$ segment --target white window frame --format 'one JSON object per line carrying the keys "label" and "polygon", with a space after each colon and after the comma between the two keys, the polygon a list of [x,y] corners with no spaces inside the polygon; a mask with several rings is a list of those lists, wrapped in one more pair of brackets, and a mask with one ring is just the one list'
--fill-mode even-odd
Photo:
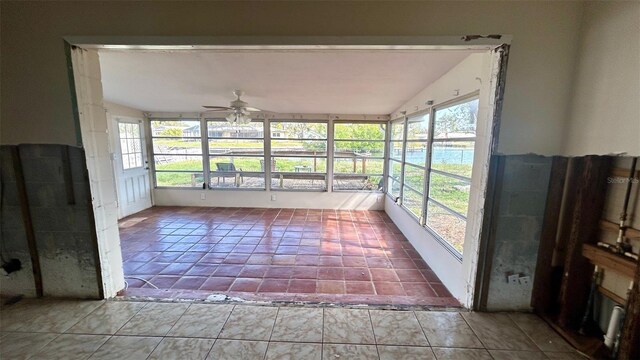
{"label": "white window frame", "polygon": [[[152,172],[154,189],[203,190],[201,186],[157,186],[155,159],[156,155],[162,155],[154,152],[153,141],[157,138],[179,138],[199,139],[201,146],[201,154],[192,154],[196,156],[202,156],[203,182],[208,190],[221,191],[269,191],[310,192],[371,193],[385,193],[388,186],[388,173],[390,144],[391,126],[387,116],[375,115],[379,119],[370,119],[371,115],[358,115],[350,117],[324,119],[320,117],[311,116],[300,118],[274,115],[267,117],[260,117],[255,120],[263,123],[263,138],[246,138],[252,140],[263,140],[265,170],[264,168],[265,188],[233,187],[211,187],[211,177],[210,161],[213,154],[209,154],[209,141],[219,137],[209,137],[208,124],[213,121],[222,121],[219,115],[208,117],[203,114],[191,113],[182,114],[174,113],[148,113],[146,117],[146,131],[150,140],[147,144],[147,150],[151,157],[150,165]],[[334,135],[334,128],[336,123],[354,123],[385,124],[385,140],[378,140],[384,144],[384,152],[383,156],[371,157],[376,160],[383,160],[383,173],[378,175],[384,179],[384,189],[380,192],[376,190],[369,190],[333,189],[334,175],[333,169],[335,140]],[[271,144],[272,140],[302,140],[325,141],[327,148],[326,155],[307,156],[303,155],[279,155],[275,157],[305,158],[322,158],[326,163],[326,172],[311,173],[325,176],[323,177],[324,189],[312,188],[314,189],[295,188],[291,189],[274,187],[272,183],[274,169],[271,168]],[[274,122],[320,123],[327,125],[327,137],[322,139],[290,139],[271,136],[271,124]],[[151,127],[152,121],[200,121],[200,137],[176,137],[154,136]],[[194,171],[174,171],[178,172],[196,172]],[[260,157],[260,156],[247,156],[245,157]],[[175,172],[173,171],[158,171],[162,172]],[[258,172],[249,172],[253,174]]]}
{"label": "white window frame", "polygon": [[[117,128],[118,134],[118,139],[120,142],[120,154],[123,172],[124,171],[139,169],[145,167],[144,159],[143,138],[144,127],[140,121],[128,121],[120,119],[116,119]],[[137,133],[137,137],[133,137],[131,138],[127,136],[123,138],[122,136],[122,132],[120,128],[122,125],[137,126],[138,130]],[[125,163],[124,158],[126,154],[127,158],[127,164],[130,164],[129,156],[132,155],[139,156],[140,162],[140,166],[131,166],[125,167]],[[129,140],[136,140],[139,144],[139,151],[129,151]],[[126,149],[122,146],[122,142],[124,139],[127,145]],[[126,129],[125,134],[126,136]]]}
{"label": "white window frame", "polygon": [[[387,160],[385,164],[386,175],[385,182],[385,192],[396,204],[400,205],[402,201],[402,197],[404,169],[404,163],[406,131],[406,127],[405,116],[401,118],[395,119],[388,121],[388,135],[386,143]],[[393,130],[392,128],[394,123],[401,124],[403,125],[402,132],[403,134],[401,139],[393,139]],[[397,179],[391,177],[391,167],[392,161],[400,164],[400,175]],[[396,157],[392,157],[391,150],[392,150],[391,143],[400,143],[400,160]],[[400,187],[397,196],[390,192],[393,190],[392,180],[399,183]]]}
{"label": "white window frame", "polygon": [[[354,192],[377,193],[385,193],[386,183],[387,151],[388,129],[390,125],[388,121],[372,121],[350,120],[336,120],[331,122],[333,143],[331,161],[333,170],[331,179],[329,179],[332,191],[335,192]],[[383,155],[366,158],[373,160],[382,160],[382,173],[372,173],[368,172],[363,174],[357,173],[336,173],[335,168],[335,159],[347,159],[349,157],[335,156],[336,144],[343,141],[364,142],[374,142],[383,144]],[[336,139],[335,134],[335,126],[338,124],[375,124],[377,125],[384,124],[384,138],[381,140],[345,139]],[[384,186],[382,190],[344,189],[335,189],[335,178],[342,175],[352,175],[375,176],[382,177]]]}
{"label": "white window frame", "polygon": [[[474,142],[474,155],[476,150],[475,143],[478,136],[452,139],[434,139],[435,121],[436,112],[450,107],[468,102],[479,98],[479,90],[459,97],[455,99],[432,106],[429,109],[409,114],[403,114],[403,116],[389,121],[388,130],[389,134],[387,142],[387,150],[388,154],[386,167],[391,167],[392,161],[400,162],[401,166],[399,196],[395,197],[391,192],[391,176],[387,175],[385,183],[385,192],[386,196],[397,204],[413,219],[417,222],[431,234],[450,252],[461,261],[463,254],[456,249],[444,238],[433,229],[427,225],[427,216],[428,202],[432,201],[434,205],[441,207],[467,223],[467,214],[462,214],[431,198],[429,192],[429,188],[431,181],[431,174],[434,173],[466,181],[470,184],[474,174],[470,178],[438,170],[432,168],[433,144],[440,142],[450,142],[459,141]],[[427,142],[426,160],[424,170],[424,175],[423,200],[422,204],[421,215],[417,216],[403,204],[404,190],[405,185],[404,178],[406,165],[422,168],[419,166],[406,163],[406,155],[407,143],[417,140],[408,140],[408,119],[417,116],[421,116],[429,112],[429,134]],[[403,123],[403,137],[401,141],[394,140],[402,144],[401,161],[391,156],[391,133],[391,123]],[[410,185],[406,187],[415,191]]]}
{"label": "white window frame", "polygon": [[[267,179],[270,191],[319,192],[330,192],[329,181],[332,176],[330,169],[329,159],[333,159],[332,152],[329,147],[333,145],[332,137],[333,133],[333,128],[328,120],[312,120],[290,119],[270,119],[268,123],[269,163],[269,171]],[[325,163],[325,172],[310,172],[309,175],[323,175],[324,189],[314,189],[274,187],[272,184],[274,178],[272,174],[277,173],[281,175],[280,182],[282,183],[284,179],[283,175],[294,175],[298,173],[294,172],[289,172],[275,171],[271,168],[272,158],[307,158],[311,159],[316,158],[324,159]],[[283,137],[271,138],[271,123],[294,123],[317,124],[325,124],[327,129],[327,134],[324,139],[304,138],[291,138]],[[272,140],[279,141],[324,141],[326,145],[325,155],[320,156],[316,155],[309,156],[305,155],[276,155],[272,154]],[[265,159],[265,168],[267,162]]]}
{"label": "white window frame", "polygon": [[239,155],[236,157],[246,157],[262,159],[264,163],[264,172],[248,171],[239,172],[240,176],[249,175],[254,177],[261,174],[265,182],[264,187],[241,187],[237,178],[235,181],[235,187],[213,187],[211,181],[215,176],[211,167],[211,159],[221,155],[210,154],[209,141],[222,140],[237,139],[239,138],[223,137],[210,137],[209,134],[208,126],[210,122],[228,123],[224,118],[213,117],[209,118],[204,118],[205,122],[206,135],[205,133],[202,141],[206,143],[207,151],[204,159],[209,169],[207,181],[207,187],[211,190],[230,190],[265,191],[268,187],[267,183],[268,179],[267,175],[269,166],[267,162],[266,144],[268,137],[267,133],[269,132],[268,125],[268,121],[264,119],[256,119],[251,122],[258,122],[262,123],[263,133],[261,138],[242,138],[240,139],[253,140],[259,140],[263,142],[263,155]]}
{"label": "white window frame", "polygon": [[[209,180],[208,175],[208,168],[206,152],[207,152],[206,143],[202,140],[203,134],[203,119],[199,118],[165,117],[159,118],[154,117],[148,119],[150,139],[148,147],[151,158],[153,181],[154,188],[159,189],[192,189],[201,190],[205,187]],[[203,170],[203,186],[158,186],[156,173],[160,172],[171,173],[195,173],[199,171],[192,170],[175,170],[169,171],[161,170],[157,170],[156,165],[156,156],[160,155],[171,156],[178,156],[175,154],[168,154],[156,153],[154,143],[154,139],[200,139],[201,149],[200,154],[189,154],[184,156],[191,156],[195,157],[200,156],[202,160]],[[200,137],[187,137],[183,136],[179,137],[161,136],[155,136],[153,133],[153,127],[150,125],[155,121],[183,121],[200,122]]]}

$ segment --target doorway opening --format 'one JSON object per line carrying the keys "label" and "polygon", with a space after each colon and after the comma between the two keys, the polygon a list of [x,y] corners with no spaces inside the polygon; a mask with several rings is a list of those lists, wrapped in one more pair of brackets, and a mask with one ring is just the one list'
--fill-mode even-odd
{"label": "doorway opening", "polygon": [[115,116],[108,113],[108,121],[111,146],[113,153],[113,163],[118,198],[118,217],[122,218],[152,207],[149,166],[143,120],[142,118]]}
{"label": "doorway opening", "polygon": [[[415,47],[297,47],[277,48],[226,47],[199,49],[126,49],[101,46],[81,46],[71,49],[78,103],[105,107],[109,126],[109,146],[88,157],[89,174],[107,158],[113,175],[92,183],[92,194],[107,185],[115,186],[118,243],[98,235],[103,273],[110,272],[105,281],[106,294],[178,298],[216,298],[228,296],[252,300],[327,302],[385,305],[472,306],[489,159],[493,150],[501,69],[504,64],[504,48],[494,44],[443,48]],[[211,113],[202,105],[222,106],[232,100],[231,90],[243,88],[248,106],[267,110],[247,112],[248,125],[228,120],[235,109]],[[98,114],[82,111],[80,121],[85,146],[101,136],[85,127],[89,117],[100,122]],[[96,77],[101,91],[82,92],[95,84]]]}

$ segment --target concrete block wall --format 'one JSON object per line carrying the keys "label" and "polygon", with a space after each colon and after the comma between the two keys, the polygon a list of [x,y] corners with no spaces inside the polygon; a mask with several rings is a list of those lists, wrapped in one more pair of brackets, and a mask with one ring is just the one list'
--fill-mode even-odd
{"label": "concrete block wall", "polygon": [[[79,148],[62,145],[18,145],[24,177],[27,197],[41,269],[44,296],[82,298],[99,298],[101,290],[97,269],[98,263],[95,235],[95,230],[92,226],[93,214],[90,201],[89,184],[85,162],[84,151]],[[15,174],[11,171],[13,167],[11,160],[10,147],[2,147],[3,171],[3,184],[6,178],[6,189],[11,185],[11,191],[4,192],[3,205],[2,222],[8,224],[7,229],[3,225],[2,241],[4,258],[20,256],[24,268],[8,277],[17,279],[6,282],[2,281],[0,289],[1,294],[23,294],[27,296],[35,296],[35,290],[24,226],[21,220],[17,223],[20,212],[20,206],[15,185]],[[70,178],[65,179],[64,173],[67,165],[70,169]],[[68,190],[73,191],[73,196],[68,198]],[[8,249],[20,249],[15,253]]]}
{"label": "concrete block wall", "polygon": [[22,270],[12,273],[7,276],[0,276],[0,294],[10,296],[21,294],[30,297],[36,296],[36,290],[32,268],[32,264],[25,231],[13,165],[10,146],[0,146],[0,202],[1,206],[0,213],[0,251],[3,260],[18,259],[22,265]]}
{"label": "concrete block wall", "polygon": [[[552,158],[533,155],[500,156],[504,162],[504,171],[501,188],[496,196],[497,215],[492,221],[496,222],[495,231],[489,236],[493,244],[492,261],[486,307],[488,311],[518,310],[530,310],[530,305],[534,276],[550,178]],[[514,284],[508,282],[508,274],[518,275],[518,282]]]}
{"label": "concrete block wall", "polygon": [[119,290],[124,289],[124,277],[118,225],[118,209],[115,176],[112,165],[107,120],[103,100],[99,58],[97,50],[74,49],[72,53],[74,82],[77,90],[77,99],[82,143],[86,153],[86,161],[85,166],[89,174],[93,210],[101,269],[102,283],[105,297],[114,297]]}

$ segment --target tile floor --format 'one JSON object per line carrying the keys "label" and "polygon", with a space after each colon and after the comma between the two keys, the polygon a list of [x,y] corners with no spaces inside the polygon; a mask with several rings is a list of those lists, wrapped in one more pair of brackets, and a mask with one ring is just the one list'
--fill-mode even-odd
{"label": "tile floor", "polygon": [[322,301],[347,303],[452,306],[460,305],[383,211],[349,211],[292,209],[208,208],[186,207],[155,207],[123,219],[120,223],[121,242],[125,272],[128,288],[124,295],[143,295],[157,297],[205,298],[212,293],[222,293],[251,300]]}
{"label": "tile floor", "polygon": [[256,306],[241,304],[219,304],[196,302],[64,301],[39,300],[23,300],[15,304],[0,306],[0,358],[5,359],[129,359],[209,359],[224,360],[279,359],[324,360],[347,359],[351,360],[368,359],[396,360],[401,359],[584,359],[539,318],[532,314],[481,313],[425,311],[372,310],[362,308],[348,308],[297,306]]}

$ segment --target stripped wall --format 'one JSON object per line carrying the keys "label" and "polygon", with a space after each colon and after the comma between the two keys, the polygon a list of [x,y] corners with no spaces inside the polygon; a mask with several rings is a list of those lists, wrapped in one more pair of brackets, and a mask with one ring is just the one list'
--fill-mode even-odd
{"label": "stripped wall", "polygon": [[21,206],[13,163],[11,146],[0,146],[0,212],[0,248],[3,262],[12,259],[17,259],[21,262],[22,270],[10,274],[0,279],[0,295],[17,295],[36,296],[36,290],[34,276],[32,269],[33,265],[30,254]]}
{"label": "stripped wall", "polygon": [[1,150],[3,162],[2,180],[3,186],[2,236],[3,258],[18,258],[23,264],[23,269],[11,274],[0,282],[0,294],[35,296],[35,282],[32,274],[31,261],[25,236],[26,230],[19,211],[21,201],[27,201],[42,275],[43,296],[86,298],[100,298],[102,289],[97,268],[99,264],[96,247],[89,188],[89,181],[86,169],[84,151],[80,148],[61,145],[20,145],[18,149],[26,190],[25,198],[21,197],[16,186],[16,173],[10,169],[14,167],[11,157],[12,146],[2,146]]}
{"label": "stripped wall", "polygon": [[[501,179],[493,199],[494,205],[490,220],[490,232],[486,235],[489,250],[487,258],[490,263],[485,309],[491,311],[520,310],[530,310],[531,296],[541,234],[545,212],[550,177],[552,158],[532,155],[514,156],[499,156],[493,160],[499,163],[497,176]],[[515,276],[515,281],[509,281],[511,274]]]}
{"label": "stripped wall", "polygon": [[[631,157],[619,157],[614,160],[613,166],[617,168],[623,169],[623,176],[612,176],[608,178],[607,190],[603,212],[602,219],[606,220],[613,223],[619,223],[623,208],[625,195],[627,188],[627,178],[631,165]],[[627,299],[627,291],[629,287],[629,283],[632,279],[614,272],[605,270],[603,274],[601,286],[623,299]],[[635,180],[632,184],[628,209],[627,224],[629,227],[640,230],[640,178],[636,174]],[[617,238],[617,232],[613,231],[601,231],[599,240],[614,245]],[[640,254],[640,238],[635,238],[628,240],[635,254]],[[640,163],[637,170],[640,170]]]}

